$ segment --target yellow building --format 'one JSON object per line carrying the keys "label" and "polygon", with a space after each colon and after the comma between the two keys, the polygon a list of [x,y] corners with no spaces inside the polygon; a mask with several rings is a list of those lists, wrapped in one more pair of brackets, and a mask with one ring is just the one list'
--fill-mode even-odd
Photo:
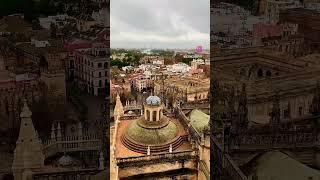
{"label": "yellow building", "polygon": [[172,98],[177,100],[179,99],[188,102],[192,102],[206,100],[208,99],[208,94],[210,86],[210,78],[200,79],[192,77],[181,77],[177,76],[175,77],[171,77],[167,79],[163,80],[158,80],[154,82],[154,93],[159,96],[163,94],[164,96],[168,97],[172,97]]}

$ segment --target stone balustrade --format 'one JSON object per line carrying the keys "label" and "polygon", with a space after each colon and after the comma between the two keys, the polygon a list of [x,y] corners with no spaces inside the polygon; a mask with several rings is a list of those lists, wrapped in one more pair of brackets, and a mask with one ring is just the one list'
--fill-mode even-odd
{"label": "stone balustrade", "polygon": [[317,138],[315,134],[313,133],[308,133],[298,132],[296,133],[281,134],[275,135],[261,135],[257,134],[253,135],[244,135],[240,137],[239,138],[238,142],[233,142],[232,145],[233,148],[242,149],[252,149],[250,148],[257,149],[262,148],[262,149],[278,147],[276,148],[283,148],[308,147],[312,147],[316,144]]}
{"label": "stone balustrade", "polygon": [[194,140],[199,144],[201,144],[201,135],[195,130],[193,126],[190,125],[190,120],[185,115],[182,111],[183,110],[179,107],[176,107],[175,110],[176,110],[178,114],[179,120],[181,120],[182,125],[187,129],[188,129],[188,131],[192,138]]}
{"label": "stone balustrade", "polygon": [[95,175],[102,171],[103,170],[93,169],[76,169],[78,170],[74,170],[62,171],[64,172],[59,171],[55,172],[56,171],[45,172],[41,172],[32,174],[32,179],[36,180],[40,180],[57,179],[71,179],[84,180],[93,179]]}
{"label": "stone balustrade", "polygon": [[210,109],[210,105],[208,104],[198,104],[194,105],[182,105],[181,109]]}
{"label": "stone balustrade", "polygon": [[207,180],[210,180],[210,172],[204,161],[201,160],[199,163],[199,167],[200,169],[204,174]]}
{"label": "stone balustrade", "polygon": [[227,153],[223,151],[223,149],[214,137],[211,137],[211,143],[210,143],[213,147],[214,150],[212,155],[213,155],[212,159],[214,159],[213,164],[213,170],[212,170],[214,175],[213,178],[221,178],[222,176],[227,177],[231,180],[248,180],[248,179]]}
{"label": "stone balustrade", "polygon": [[195,158],[197,157],[197,153],[196,151],[188,150],[189,151],[184,151],[169,153],[168,152],[155,154],[148,155],[144,155],[132,157],[122,158],[117,158],[116,160],[119,165],[119,166],[131,164],[134,164],[138,162],[152,162],[160,160],[160,161],[171,160],[185,159],[189,159],[193,157]]}
{"label": "stone balustrade", "polygon": [[124,111],[134,110],[138,110],[142,109],[142,105],[126,105],[128,106],[124,106]]}
{"label": "stone balustrade", "polygon": [[61,140],[57,139],[53,139],[45,141],[44,143],[43,150],[45,157],[46,158],[54,155],[60,152],[71,152],[82,151],[99,150],[100,146],[100,140],[97,135],[89,135],[85,136],[81,136],[83,137],[75,136],[70,136],[61,138]]}

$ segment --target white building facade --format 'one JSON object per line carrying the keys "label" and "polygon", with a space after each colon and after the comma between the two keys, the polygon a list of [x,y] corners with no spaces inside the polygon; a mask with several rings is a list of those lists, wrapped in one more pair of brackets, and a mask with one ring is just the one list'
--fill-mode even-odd
{"label": "white building facade", "polygon": [[93,47],[89,49],[85,49],[77,50],[75,57],[75,80],[80,88],[86,91],[90,94],[92,94],[96,96],[105,94],[107,90],[107,87],[109,79],[108,73],[109,61],[106,55],[107,53],[107,48],[104,44],[100,43],[95,43],[97,44],[93,44]]}

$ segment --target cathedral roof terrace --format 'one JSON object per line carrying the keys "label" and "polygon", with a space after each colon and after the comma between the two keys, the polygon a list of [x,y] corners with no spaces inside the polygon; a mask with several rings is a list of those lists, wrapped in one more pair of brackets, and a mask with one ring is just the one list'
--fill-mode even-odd
{"label": "cathedral roof terrace", "polygon": [[[118,130],[117,134],[115,148],[116,146],[116,151],[115,155],[116,159],[134,157],[146,155],[147,147],[148,149],[147,145],[143,146],[140,152],[134,149],[133,150],[128,148],[123,142],[123,137],[122,135],[126,133],[128,126],[132,123],[134,123],[134,120],[121,120],[121,123],[119,123]],[[171,139],[173,138],[169,138],[175,135],[172,132],[172,127],[167,128],[169,129],[161,130],[165,135],[169,130],[170,137],[166,137],[163,135],[159,137],[152,137],[150,136],[155,134],[154,133],[150,135],[150,134],[145,137],[147,137],[146,140],[143,140],[145,144],[150,144],[152,145],[150,142],[153,142],[153,145],[157,145],[156,144],[155,140],[150,141],[152,140],[150,139],[161,139],[161,142],[168,142],[167,144],[163,145],[160,144],[160,146],[164,147],[164,152],[169,152],[170,143],[173,139],[173,141],[178,138]],[[182,125],[179,124],[177,119],[171,119],[172,123],[176,125],[176,129],[178,133],[175,137],[179,136],[180,137],[187,137],[187,133],[182,126]],[[177,148],[173,148],[173,153],[182,151],[191,150],[192,150],[191,143],[187,141],[183,141]],[[138,140],[142,140],[141,139],[140,137],[144,137],[146,136],[141,136],[137,135]],[[147,132],[151,131],[153,130],[146,130]],[[153,153],[151,150],[151,155],[156,153]],[[136,144],[143,144],[140,142]],[[138,134],[142,135],[141,133]]]}

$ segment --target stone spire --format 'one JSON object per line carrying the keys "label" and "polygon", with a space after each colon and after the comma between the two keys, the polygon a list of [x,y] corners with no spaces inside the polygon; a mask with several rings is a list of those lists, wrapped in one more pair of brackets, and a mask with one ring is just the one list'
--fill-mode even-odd
{"label": "stone spire", "polygon": [[311,105],[310,106],[310,110],[309,110],[311,114],[316,115],[320,115],[320,83],[318,79],[317,83],[314,93],[314,94]]}
{"label": "stone spire", "polygon": [[212,104],[212,106],[210,108],[210,119],[209,124],[210,128],[215,129],[212,131],[212,136],[215,136],[221,133],[222,132],[217,129],[220,128],[222,122],[221,121],[221,111],[220,113],[221,107],[220,101],[221,99],[221,93],[223,93],[219,90],[221,90],[220,85],[218,81],[219,80],[215,78],[214,76],[210,83],[210,104]]}
{"label": "stone spire", "polygon": [[288,109],[288,118],[291,119],[291,104],[289,100],[287,107]]}
{"label": "stone spire", "polygon": [[99,161],[99,170],[101,170],[105,169],[104,165],[104,161],[103,152],[100,152]]}
{"label": "stone spire", "polygon": [[51,139],[54,140],[55,140],[55,130],[54,123],[52,123],[51,132]]}
{"label": "stone spire", "polygon": [[246,86],[243,82],[242,89],[239,100],[238,113],[239,118],[238,116],[238,118],[240,125],[241,129],[246,129],[248,126],[248,114],[247,101]]}
{"label": "stone spire", "polygon": [[62,135],[60,122],[58,122],[57,129],[57,136],[56,136],[58,141],[60,141],[62,139]]}
{"label": "stone spire", "polygon": [[237,115],[235,109],[235,89],[233,86],[229,95],[228,104],[228,117],[231,121],[231,129],[233,133],[238,133],[238,130],[240,125],[239,125],[240,123],[237,117],[235,116]]}
{"label": "stone spire", "polygon": [[20,115],[21,121],[19,135],[14,152],[14,158],[12,168],[14,175],[14,179],[19,180],[23,178],[25,172],[36,169],[41,169],[44,165],[44,156],[42,152],[42,145],[40,141],[36,131],[33,125],[32,118],[31,120],[32,113],[28,107],[26,100],[24,100],[24,105],[22,111]]}
{"label": "stone spire", "polygon": [[81,122],[79,122],[78,125],[78,137],[81,139],[83,135],[83,127]]}
{"label": "stone spire", "polygon": [[270,125],[273,127],[278,127],[280,123],[280,106],[279,97],[277,94],[274,98],[273,102],[273,106],[272,110],[270,114],[271,118],[270,119]]}
{"label": "stone spire", "polygon": [[124,109],[121,101],[120,98],[119,94],[117,94],[116,100],[116,104],[114,110],[114,117],[119,117],[123,115],[124,115]]}

